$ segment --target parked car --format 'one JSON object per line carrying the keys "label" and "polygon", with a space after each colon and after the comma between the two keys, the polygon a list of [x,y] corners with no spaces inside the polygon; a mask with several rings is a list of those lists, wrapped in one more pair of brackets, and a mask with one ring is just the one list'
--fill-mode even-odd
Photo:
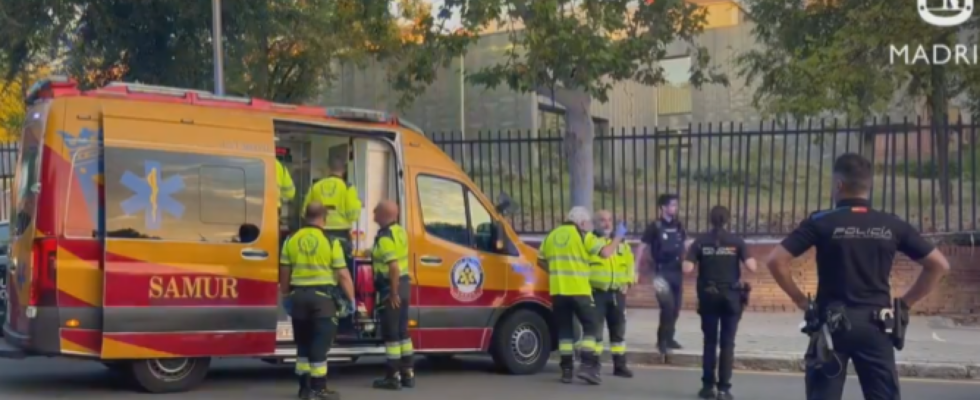
{"label": "parked car", "polygon": [[[2,221],[0,224],[0,328],[6,322],[7,300],[7,278],[8,251],[9,239],[9,225],[8,221]],[[0,330],[0,336],[4,335],[1,328]]]}

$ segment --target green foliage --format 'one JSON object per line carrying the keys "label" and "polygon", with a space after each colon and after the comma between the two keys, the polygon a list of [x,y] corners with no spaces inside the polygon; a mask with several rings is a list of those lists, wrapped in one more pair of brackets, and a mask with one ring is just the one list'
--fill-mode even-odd
{"label": "green foliage", "polygon": [[703,31],[707,11],[683,0],[660,0],[650,3],[625,0],[446,0],[440,16],[448,16],[457,10],[462,16],[463,27],[469,32],[479,32],[488,26],[510,27],[512,47],[508,50],[504,61],[481,70],[468,72],[467,80],[492,88],[503,85],[517,91],[533,92],[548,88],[560,87],[583,92],[600,101],[608,100],[608,92],[616,81],[634,80],[647,85],[664,84],[664,73],[657,61],[665,57],[668,45],[677,41],[686,42],[693,59],[692,83],[697,86],[706,83],[727,83],[726,78],[711,67],[710,58],[705,49],[695,43],[696,36]]}
{"label": "green foliage", "polygon": [[[8,77],[16,75],[31,63],[47,63],[57,59],[65,61],[64,69],[86,87],[96,86],[115,80],[201,89],[213,87],[212,18],[211,2],[197,0],[25,0],[20,2],[6,1],[0,12],[0,59]],[[362,61],[381,43],[391,43],[390,36],[399,33],[389,28],[395,23],[385,0],[235,0],[222,2],[225,75],[227,93],[253,96],[284,102],[302,102],[315,96],[323,84],[333,78],[333,66],[340,60]]]}
{"label": "green foliage", "polygon": [[[740,55],[741,75],[758,86],[754,99],[756,105],[771,114],[801,118],[827,112],[844,113],[853,121],[863,120],[885,109],[904,87],[905,94],[915,99],[925,99],[937,96],[946,101],[965,91],[980,93],[980,74],[973,65],[953,64],[931,66],[924,63],[906,65],[904,59],[890,62],[890,45],[907,46],[912,53],[920,44],[931,50],[933,44],[976,43],[976,19],[958,29],[933,27],[920,20],[914,2],[897,2],[890,0],[747,0],[742,3],[755,23],[754,36],[761,45],[759,49]],[[941,116],[946,114],[944,105],[941,111],[930,101],[930,114]],[[946,75],[943,79],[935,79],[937,70]]]}

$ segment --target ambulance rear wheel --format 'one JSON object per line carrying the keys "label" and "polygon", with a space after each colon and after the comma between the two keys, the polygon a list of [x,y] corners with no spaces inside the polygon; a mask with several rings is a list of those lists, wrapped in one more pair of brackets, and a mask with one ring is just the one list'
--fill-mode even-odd
{"label": "ambulance rear wheel", "polygon": [[183,392],[191,389],[198,385],[206,378],[210,363],[210,358],[174,358],[170,359],[150,359],[133,361],[130,365],[132,376],[139,389],[151,393],[168,393]]}
{"label": "ambulance rear wheel", "polygon": [[551,348],[551,336],[548,325],[542,316],[530,310],[518,310],[499,322],[494,332],[491,354],[495,364],[507,373],[515,375],[528,375],[540,372],[548,362]]}

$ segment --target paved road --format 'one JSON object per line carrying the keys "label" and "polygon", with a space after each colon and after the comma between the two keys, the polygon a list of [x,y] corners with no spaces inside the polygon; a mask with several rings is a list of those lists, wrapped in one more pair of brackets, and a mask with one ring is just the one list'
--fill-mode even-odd
{"label": "paved road", "polygon": [[[556,381],[556,366],[550,366],[547,373],[525,377],[506,376],[489,373],[490,365],[485,359],[463,360],[440,366],[421,366],[418,388],[396,394],[394,398],[407,400],[440,398],[478,400],[491,400],[531,398],[573,400],[594,400],[599,396],[606,398],[648,400],[692,399],[694,390],[699,386],[699,372],[692,370],[679,369],[637,368],[638,377],[629,381],[607,376],[604,386],[562,385]],[[66,398],[106,400],[148,398],[125,388],[117,377],[95,363],[49,359],[33,359],[20,361],[0,360],[0,399],[13,400]],[[216,364],[212,374],[203,386],[192,393],[151,396],[155,399],[233,399],[237,398],[292,399],[295,391],[289,367],[274,367],[251,361],[226,360]],[[740,399],[771,400],[803,400],[801,377],[792,375],[746,374],[737,374],[735,393]],[[369,388],[370,382],[381,370],[377,363],[333,368],[334,383],[346,399],[381,400],[385,394]],[[904,384],[904,399],[976,400],[980,384],[964,382],[931,382],[906,380]],[[852,379],[844,399],[860,399],[857,381]]]}

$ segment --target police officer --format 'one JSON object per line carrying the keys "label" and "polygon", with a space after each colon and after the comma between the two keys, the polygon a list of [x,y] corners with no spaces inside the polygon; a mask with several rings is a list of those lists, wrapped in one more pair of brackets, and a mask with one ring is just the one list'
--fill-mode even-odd
{"label": "police officer", "polygon": [[385,377],[374,381],[374,388],[393,390],[399,390],[403,387],[411,388],[415,386],[413,363],[414,354],[412,341],[408,333],[409,308],[411,289],[408,261],[408,238],[405,230],[398,224],[399,214],[398,204],[388,199],[379,203],[374,211],[374,218],[380,229],[376,236],[372,252],[375,287],[377,291],[382,334],[386,349],[387,368]]}
{"label": "police officer", "polygon": [[[864,156],[850,153],[838,157],[833,166],[834,209],[815,212],[776,247],[769,256],[767,264],[774,279],[799,308],[806,310],[810,302],[792,280],[789,262],[815,246],[818,283],[816,298],[813,304],[821,332],[829,332],[833,347],[823,345],[825,352],[810,355],[806,373],[806,390],[808,400],[841,399],[848,362],[852,360],[860,381],[865,400],[900,400],[900,394],[892,338],[875,316],[892,307],[889,277],[896,251],[903,253],[923,266],[923,270],[915,283],[898,302],[906,310],[932,292],[949,267],[948,261],[908,223],[891,214],[874,210],[868,198],[872,182],[873,166]],[[814,335],[811,344],[817,343],[822,335]]]}
{"label": "police officer", "polygon": [[339,243],[328,239],[323,233],[322,224],[329,211],[319,202],[311,202],[305,209],[305,226],[286,239],[280,260],[279,280],[281,293],[290,305],[290,312],[297,349],[297,360],[295,370],[300,382],[299,399],[332,400],[339,399],[339,394],[327,388],[327,354],[335,337],[338,314],[342,314],[330,293],[334,292],[333,287],[340,285],[352,305],[354,297],[351,277],[344,264],[344,258]]}
{"label": "police officer", "polygon": [[686,232],[682,224],[676,217],[678,210],[678,196],[673,194],[664,194],[659,196],[657,202],[660,212],[660,218],[648,226],[641,240],[648,248],[654,264],[656,276],[667,283],[670,294],[665,301],[660,301],[664,296],[657,296],[660,303],[660,318],[657,336],[657,346],[661,353],[665,354],[671,350],[683,348],[675,339],[676,322],[679,317],[683,296],[682,258],[684,254]]}
{"label": "police officer", "polygon": [[[748,297],[748,286],[740,283],[741,273],[740,264],[744,264],[749,271],[755,272],[757,268],[756,261],[748,254],[745,241],[727,232],[726,227],[730,219],[730,211],[724,206],[715,206],[709,212],[709,222],[712,228],[710,233],[699,236],[690,247],[683,265],[684,273],[689,274],[697,267],[697,282],[698,312],[701,318],[701,328],[704,335],[702,388],[698,395],[702,399],[730,400],[734,398],[730,391],[734,357],[734,347],[738,324]],[[720,343],[720,364],[717,358]],[[714,392],[717,384],[718,393]],[[717,363],[717,376],[715,372]]]}
{"label": "police officer", "polygon": [[304,201],[304,207],[314,201],[319,202],[325,206],[329,211],[324,224],[324,232],[331,239],[339,242],[344,252],[349,270],[353,268],[351,241],[351,228],[359,219],[362,205],[355,187],[344,180],[348,161],[342,157],[333,157],[328,161],[329,172],[328,176],[316,182],[310,189]]}
{"label": "police officer", "polygon": [[585,207],[573,207],[568,214],[567,221],[549,233],[541,244],[538,264],[549,271],[549,288],[558,329],[561,375],[562,382],[571,383],[573,379],[574,357],[574,323],[576,318],[582,323],[582,359],[578,377],[591,384],[600,384],[598,353],[595,353],[597,328],[590,279],[590,260],[592,256],[610,257],[622,242],[626,232],[625,226],[621,224],[617,227],[613,241],[604,245],[592,232],[592,215]]}
{"label": "police officer", "polygon": [[[622,241],[610,257],[592,256],[591,261],[591,269],[590,282],[592,286],[592,294],[596,309],[596,342],[595,352],[601,354],[603,350],[603,323],[607,323],[610,337],[610,351],[612,355],[614,368],[613,375],[630,379],[634,373],[627,367],[625,354],[626,348],[625,338],[626,322],[625,310],[626,304],[626,292],[634,281],[634,256],[628,243]],[[596,213],[596,229],[595,234],[604,246],[613,241],[613,219],[610,211],[602,210]]]}

